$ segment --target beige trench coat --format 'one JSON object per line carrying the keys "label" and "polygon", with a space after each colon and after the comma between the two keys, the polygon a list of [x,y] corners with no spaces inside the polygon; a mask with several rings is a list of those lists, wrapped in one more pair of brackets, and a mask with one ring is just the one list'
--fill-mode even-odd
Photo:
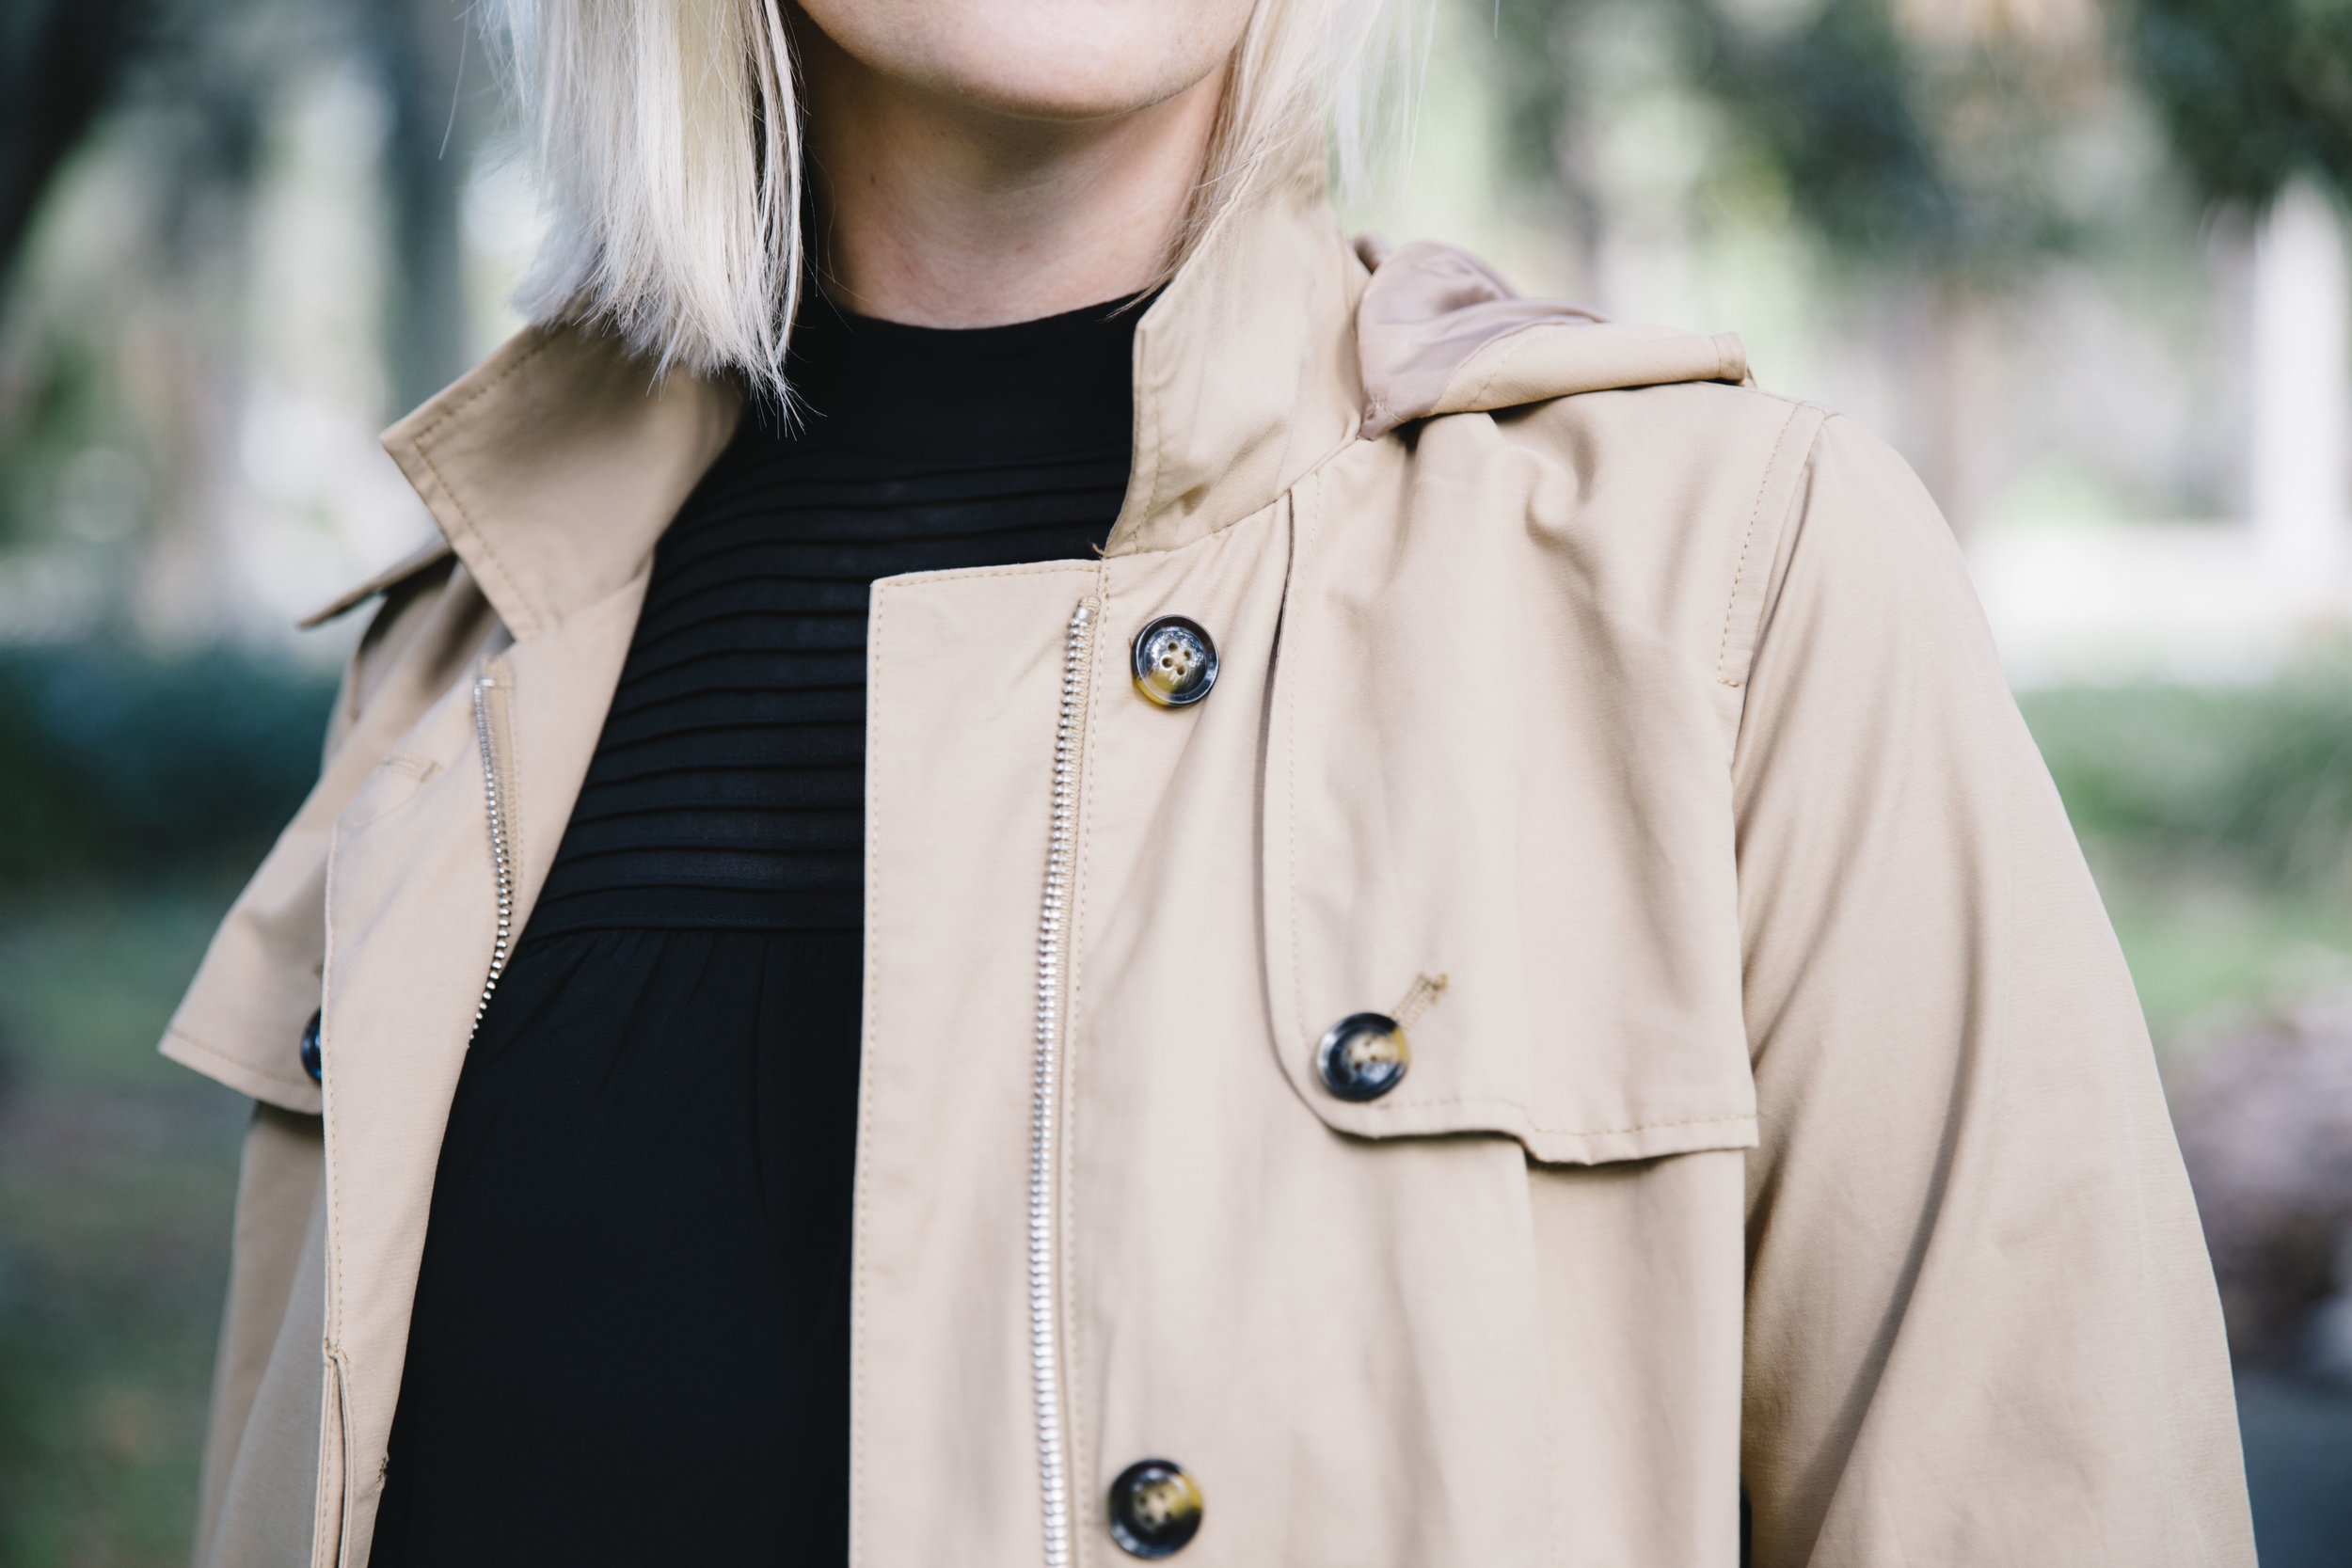
{"label": "beige trench coat", "polygon": [[[1190,261],[1138,326],[1133,481],[1103,559],[887,578],[871,593],[866,948],[853,1290],[852,1554],[860,1564],[1114,1565],[1104,1489],[1139,1457],[1182,1463],[1207,1501],[1185,1562],[1342,1568],[1729,1567],[1745,1489],[1759,1564],[2249,1564],[2252,1557],[2217,1298],[2129,979],[2052,787],[2008,695],[1953,541],[1904,465],[1841,419],[1752,388],[1739,341],[1622,327],[1510,293],[1460,253],[1418,245],[1368,267],[1311,192],[1269,197]],[[477,1007],[553,858],[629,641],[656,539],[738,417],[724,387],[649,372],[591,335],[532,330],[388,435],[448,544],[353,596],[385,598],[342,688],[322,782],[224,925],[162,1049],[262,1101],[246,1151],[199,1559],[228,1568],[366,1562],[439,1141]],[[1426,975],[1446,984],[1409,1025],[1410,1070],[1383,1099],[1344,1102],[1316,1074],[1317,1041],[1344,1014],[1399,1010]],[[1222,669],[1207,701],[1173,710],[1142,700],[1128,671],[1137,628],[1172,612],[1209,628]],[[297,1066],[297,1034],[324,1003],[324,1088]]]}

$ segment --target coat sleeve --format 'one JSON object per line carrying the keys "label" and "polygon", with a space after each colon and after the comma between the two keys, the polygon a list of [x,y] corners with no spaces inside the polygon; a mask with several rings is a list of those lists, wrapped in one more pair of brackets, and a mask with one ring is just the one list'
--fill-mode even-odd
{"label": "coat sleeve", "polygon": [[1841,420],[1828,420],[1815,446],[1749,684],[1735,766],[1746,1012],[1762,1131],[1750,1168],[1742,1465],[1759,1568],[2047,1564],[2084,1568],[2254,1562],[2230,1377],[2215,1287],[2132,983],[2058,800],[2007,689],[1958,550],[1927,494],[1897,457]]}

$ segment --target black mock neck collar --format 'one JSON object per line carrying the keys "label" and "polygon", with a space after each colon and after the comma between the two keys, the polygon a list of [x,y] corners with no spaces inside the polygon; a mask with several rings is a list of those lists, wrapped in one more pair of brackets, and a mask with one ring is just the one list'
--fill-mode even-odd
{"label": "black mock neck collar", "polygon": [[[1133,296],[1033,321],[978,328],[929,328],[851,314],[819,294],[803,305],[790,346],[789,376],[800,413],[795,441],[801,446],[922,460],[1019,459],[1125,448],[1133,436],[1133,337],[1150,296]],[[782,435],[771,411],[760,419],[766,434]]]}

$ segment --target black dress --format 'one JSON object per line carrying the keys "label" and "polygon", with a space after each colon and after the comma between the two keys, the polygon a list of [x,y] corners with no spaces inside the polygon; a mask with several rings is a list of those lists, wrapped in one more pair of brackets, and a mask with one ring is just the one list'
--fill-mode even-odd
{"label": "black dress", "polygon": [[866,622],[870,581],[895,573],[1085,557],[1102,546],[1130,470],[1132,336],[1139,307],[1104,307],[1014,326],[947,332],[846,317],[820,302],[805,312],[792,343],[802,429],[753,415],[666,531],[614,700],[555,864],[466,1059],[441,1150],[373,1553],[375,1568],[842,1562],[847,1558],[849,1253],[860,1020]]}

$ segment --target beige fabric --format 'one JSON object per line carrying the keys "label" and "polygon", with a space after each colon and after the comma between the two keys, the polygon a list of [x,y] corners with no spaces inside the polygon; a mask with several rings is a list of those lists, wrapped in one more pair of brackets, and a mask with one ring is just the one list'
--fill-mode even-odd
{"label": "beige fabric", "polygon": [[342,593],[326,604],[306,615],[296,623],[298,629],[312,629],[331,622],[372,600],[389,594],[453,554],[449,542],[437,536],[384,570]]}
{"label": "beige fabric", "polygon": [[[1094,639],[1071,688],[1073,876],[1047,1211],[1076,1563],[1111,1565],[1104,1488],[1137,1457],[1184,1463],[1208,1500],[1186,1562],[1398,1568],[1733,1563],[1744,1484],[1762,1564],[2250,1564],[2217,1307],[2126,974],[1934,509],[1890,454],[1839,419],[1749,389],[1736,340],[1624,329],[1520,300],[1456,253],[1407,245],[1369,273],[1309,192],[1252,211],[1191,261],[1138,325],[1136,475],[1104,558],[879,582],[869,629],[867,933],[852,1326],[852,1556],[863,1564],[1044,1561],[1030,1339],[1028,1212],[1038,944],[1069,625],[1083,602]],[[215,1429],[214,1561],[358,1566],[372,1531],[437,1148],[497,919],[472,688],[482,679],[529,909],[568,816],[632,629],[654,539],[736,417],[723,388],[647,381],[597,340],[529,333],[389,436],[459,558],[396,583],[354,672],[326,776],[215,944],[165,1049],[325,1125],[323,1242],[282,1297],[239,1286]],[[1322,1030],[1443,975],[1399,1089],[1366,1105],[1333,1100],[1310,1069]],[[1182,711],[1146,704],[1124,672],[1129,639],[1165,612],[1203,624],[1222,656],[1215,693]],[[326,1094],[286,1088],[299,1021],[324,990]],[[314,1450],[255,1440],[311,1422]]]}
{"label": "beige fabric", "polygon": [[426,705],[441,695],[494,625],[488,607],[465,570],[429,566],[402,582],[356,654],[332,712],[323,777],[236,902],[210,945],[199,977],[168,1023],[162,1053],[267,1104],[315,1117],[323,1101],[290,1047],[321,1002],[328,851],[338,816]]}
{"label": "beige fabric", "polygon": [[1379,266],[1357,311],[1357,335],[1362,349],[1363,436],[1371,438],[1429,415],[1502,409],[1586,391],[1688,381],[1744,382],[1748,377],[1744,347],[1733,333],[1707,337],[1606,322],[1594,311],[1565,302],[1520,297],[1488,265],[1466,253],[1425,241],[1391,252],[1359,245],[1359,253]]}
{"label": "beige fabric", "polygon": [[2234,1422],[2209,1269],[2127,974],[2037,752],[2004,688],[1957,548],[1917,483],[1889,452],[1843,421],[1828,423],[1814,452],[1789,565],[1758,656],[1736,766],[1746,1005],[1765,1138],[1750,1171],[1745,1472],[1758,1498],[1759,1562],[2193,1562],[2250,1560]]}
{"label": "beige fabric", "polygon": [[[296,1561],[308,1554],[312,1478],[316,1468],[322,1297],[314,1287],[323,1280],[322,1128],[319,1119],[259,1103],[245,1144],[233,1236],[233,1265],[216,1364],[194,1560],[199,1565],[253,1560]],[[227,1555],[212,1550],[215,1539],[239,1544]],[[225,1517],[222,1504],[232,1497],[235,1508]]]}

